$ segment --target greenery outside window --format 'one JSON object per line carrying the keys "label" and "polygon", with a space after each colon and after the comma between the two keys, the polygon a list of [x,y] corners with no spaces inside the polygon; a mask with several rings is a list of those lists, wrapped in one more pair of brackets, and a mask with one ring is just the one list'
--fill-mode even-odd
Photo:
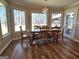
{"label": "greenery outside window", "polygon": [[15,27],[15,31],[20,31],[20,28],[18,27],[22,26],[22,30],[25,31],[25,12],[23,11],[17,10],[15,9],[13,10],[14,14],[14,19]]}
{"label": "greenery outside window", "polygon": [[7,19],[6,10],[6,6],[0,2],[0,19],[1,25],[2,35],[4,35],[8,33],[8,32]]}
{"label": "greenery outside window", "polygon": [[61,13],[56,13],[52,14],[51,26],[52,27],[58,26],[59,28],[61,25]]}
{"label": "greenery outside window", "polygon": [[32,13],[32,30],[34,30],[34,26],[46,26],[47,24],[47,14],[39,13]]}

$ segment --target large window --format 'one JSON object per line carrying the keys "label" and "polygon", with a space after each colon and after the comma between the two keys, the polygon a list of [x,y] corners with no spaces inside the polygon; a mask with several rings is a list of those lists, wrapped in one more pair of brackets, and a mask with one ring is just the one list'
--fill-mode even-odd
{"label": "large window", "polygon": [[74,22],[75,16],[74,18],[75,14],[74,12],[68,12],[66,16],[66,28],[65,33],[68,34],[72,33],[73,25],[75,21]]}
{"label": "large window", "polygon": [[6,10],[6,6],[0,2],[0,17],[1,25],[2,35],[4,35],[8,33],[8,28],[7,23]]}
{"label": "large window", "polygon": [[47,14],[39,13],[32,13],[32,30],[34,30],[34,26],[41,26],[46,25],[47,19]]}
{"label": "large window", "polygon": [[52,27],[59,26],[57,27],[61,26],[61,13],[53,13],[52,16],[51,27]]}
{"label": "large window", "polygon": [[66,18],[66,20],[67,28],[72,29],[73,28],[74,18],[74,12],[69,12],[71,13],[67,13]]}
{"label": "large window", "polygon": [[25,29],[25,12],[23,11],[18,10],[14,9],[13,12],[14,10],[14,19],[15,27],[15,31],[20,31],[20,30],[19,26],[23,26],[22,27],[23,32]]}

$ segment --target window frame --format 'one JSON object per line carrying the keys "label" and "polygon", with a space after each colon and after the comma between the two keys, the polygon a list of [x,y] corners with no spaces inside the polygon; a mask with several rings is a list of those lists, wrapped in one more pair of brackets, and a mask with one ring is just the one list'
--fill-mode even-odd
{"label": "window frame", "polygon": [[25,23],[25,30],[22,31],[26,31],[26,12],[27,11],[16,8],[13,8],[13,20],[14,24],[13,22],[14,26],[14,32],[20,32],[20,29],[19,31],[15,31],[15,23],[14,14],[14,10],[16,10],[21,11],[25,13],[25,21],[24,19]]}
{"label": "window frame", "polygon": [[[7,25],[7,33],[3,34],[2,33],[2,29],[1,30],[2,38],[4,38],[8,36],[9,35],[9,31],[8,22],[8,11],[7,13],[8,9],[6,8],[8,8],[6,3],[4,2],[0,2],[1,3],[4,5],[5,9],[5,13],[6,17],[5,15],[7,24],[6,27]],[[1,19],[0,21],[1,23]],[[0,27],[2,28],[2,26]],[[1,24],[0,23],[0,25],[1,25]]]}
{"label": "window frame", "polygon": [[[38,14],[45,14],[41,12],[36,11],[38,12],[32,12],[31,15],[31,30],[33,30],[32,27],[32,15],[33,13]],[[47,12],[46,15],[46,25],[47,27],[48,16]]]}
{"label": "window frame", "polygon": [[[61,19],[57,21],[61,21],[60,22],[60,26],[62,26],[62,13],[60,12],[55,12],[51,14],[51,28],[52,26],[52,22],[56,20],[53,20],[56,18],[52,18],[53,14],[57,15],[55,14],[61,14],[60,18],[61,16]],[[57,16],[57,18],[58,18],[58,17]]]}

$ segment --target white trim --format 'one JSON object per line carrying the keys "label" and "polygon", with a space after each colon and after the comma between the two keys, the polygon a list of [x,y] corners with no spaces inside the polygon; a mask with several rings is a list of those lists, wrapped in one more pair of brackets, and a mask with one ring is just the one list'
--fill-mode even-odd
{"label": "white trim", "polygon": [[7,33],[1,36],[4,36],[1,38],[5,38],[11,34],[12,33]]}
{"label": "white trim", "polygon": [[13,40],[18,40],[22,38],[20,37],[16,38],[11,39]]}
{"label": "white trim", "polygon": [[79,43],[79,40],[75,38],[71,38],[67,36],[63,36],[66,38],[70,38],[69,39]]}
{"label": "white trim", "polygon": [[72,40],[79,43],[79,40],[74,38]]}
{"label": "white trim", "polygon": [[10,40],[3,48],[0,52],[0,56],[2,53],[9,45],[13,40]]}
{"label": "white trim", "polygon": [[70,6],[73,5],[71,6],[79,5],[79,1],[76,2],[71,4]]}
{"label": "white trim", "polygon": [[69,9],[75,7],[77,7],[79,5],[79,1],[73,3],[71,4],[67,4],[69,5],[65,6],[66,10],[68,8]]}

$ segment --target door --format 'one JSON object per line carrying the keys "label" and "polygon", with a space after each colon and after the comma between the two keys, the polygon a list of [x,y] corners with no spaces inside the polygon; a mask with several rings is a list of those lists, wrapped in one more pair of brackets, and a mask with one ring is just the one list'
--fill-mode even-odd
{"label": "door", "polygon": [[68,37],[69,38],[75,38],[75,34],[76,24],[77,13],[76,10],[78,9],[74,9],[66,11],[65,15],[64,28],[65,26],[64,31],[64,36]]}

